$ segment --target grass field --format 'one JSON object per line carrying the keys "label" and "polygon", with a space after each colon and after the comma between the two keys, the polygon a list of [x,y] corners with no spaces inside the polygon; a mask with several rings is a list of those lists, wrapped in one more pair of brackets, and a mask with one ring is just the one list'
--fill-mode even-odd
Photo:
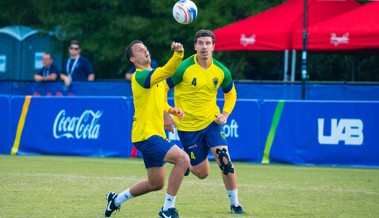
{"label": "grass field", "polygon": [[[309,167],[271,164],[267,165],[243,163],[238,162],[234,163],[238,173],[240,201],[247,213],[243,215],[230,215],[227,197],[218,168],[213,161],[211,175],[205,180],[199,180],[192,175],[185,178],[176,201],[176,206],[182,218],[234,218],[245,217],[268,218],[360,218],[379,217],[379,169],[328,167]],[[141,159],[105,158],[47,156],[0,156],[0,216],[9,218],[22,217],[56,218],[61,217],[69,218],[74,217],[101,217],[106,203],[105,196],[109,190],[119,192],[145,177],[146,173]],[[121,211],[113,217],[131,217],[146,218],[157,217],[158,212],[164,201],[166,186],[163,190],[139,197],[131,200],[122,205]],[[169,164],[168,170],[172,169]]]}

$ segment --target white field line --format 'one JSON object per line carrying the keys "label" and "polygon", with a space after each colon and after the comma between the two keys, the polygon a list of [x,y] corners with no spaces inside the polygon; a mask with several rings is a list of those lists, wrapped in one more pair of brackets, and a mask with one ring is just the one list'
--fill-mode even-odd
{"label": "white field line", "polygon": [[[239,187],[259,189],[264,189],[287,190],[310,191],[335,192],[346,193],[359,193],[371,195],[378,195],[378,192],[374,191],[370,191],[362,189],[353,189],[331,188],[309,187],[303,187],[295,186],[297,187],[285,186],[274,186],[266,185],[244,184],[239,184]],[[67,179],[88,179],[111,180],[134,181],[139,181],[146,178],[140,178],[133,176],[129,177],[121,176],[114,177],[116,176],[109,177],[111,176],[87,176],[64,174],[38,173],[8,173],[0,172],[0,174],[7,175],[27,176],[42,177],[55,177]],[[184,180],[183,183],[191,185],[216,186],[224,187],[222,183],[211,183],[208,181],[200,181],[202,180],[194,181],[188,181]]]}

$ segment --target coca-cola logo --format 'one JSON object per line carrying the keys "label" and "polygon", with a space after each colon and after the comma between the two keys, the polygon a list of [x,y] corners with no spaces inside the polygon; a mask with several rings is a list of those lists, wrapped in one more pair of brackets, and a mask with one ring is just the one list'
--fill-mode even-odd
{"label": "coca-cola logo", "polygon": [[77,139],[98,139],[99,137],[101,125],[97,122],[102,115],[103,111],[97,111],[95,112],[91,110],[86,110],[79,116],[70,116],[66,115],[66,110],[61,110],[57,115],[54,122],[53,133],[56,139],[62,138],[64,137],[70,139],[70,138]]}

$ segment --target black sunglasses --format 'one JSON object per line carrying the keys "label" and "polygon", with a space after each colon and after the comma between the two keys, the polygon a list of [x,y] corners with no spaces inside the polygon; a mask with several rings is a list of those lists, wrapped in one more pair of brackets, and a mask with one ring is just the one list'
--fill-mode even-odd
{"label": "black sunglasses", "polygon": [[70,49],[77,50],[81,49],[78,47],[70,47]]}

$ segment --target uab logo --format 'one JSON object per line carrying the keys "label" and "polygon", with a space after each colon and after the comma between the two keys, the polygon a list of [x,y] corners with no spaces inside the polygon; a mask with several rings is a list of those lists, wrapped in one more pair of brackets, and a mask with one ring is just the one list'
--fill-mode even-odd
{"label": "uab logo", "polygon": [[[325,128],[324,119],[319,118],[318,121],[318,140],[320,144],[339,144],[340,141],[343,141],[347,145],[362,145],[364,137],[363,132],[363,124],[362,120],[358,119],[340,119],[338,123],[338,119],[331,119],[330,128]],[[324,129],[329,129],[330,135],[325,135]]]}

